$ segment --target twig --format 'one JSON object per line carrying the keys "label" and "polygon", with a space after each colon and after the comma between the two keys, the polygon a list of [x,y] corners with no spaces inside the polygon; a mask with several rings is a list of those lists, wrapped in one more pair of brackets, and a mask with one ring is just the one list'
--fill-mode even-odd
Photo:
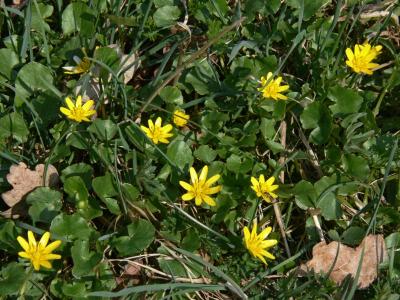
{"label": "twig", "polygon": [[280,230],[282,237],[283,238],[286,251],[288,257],[291,257],[291,254],[289,246],[287,241],[285,229],[282,219],[282,215],[277,201],[273,201],[275,202],[272,202],[275,214]]}
{"label": "twig", "polygon": [[[288,257],[291,257],[291,254],[289,246],[287,240],[285,228],[282,217],[281,211],[279,207],[277,200],[273,200],[272,202],[275,214],[280,230]],[[285,120],[283,120],[280,127],[281,133],[281,143],[284,149],[285,147],[286,149],[286,139],[287,125]],[[284,171],[281,171],[280,175],[279,175],[281,183],[284,183],[285,178],[284,173]],[[279,160],[279,164],[283,164],[285,159],[283,155],[282,155]]]}
{"label": "twig", "polygon": [[319,212],[319,210],[317,209],[310,209],[310,213],[312,217],[313,221],[318,233],[321,242],[325,242],[325,240],[321,226],[318,218]]}

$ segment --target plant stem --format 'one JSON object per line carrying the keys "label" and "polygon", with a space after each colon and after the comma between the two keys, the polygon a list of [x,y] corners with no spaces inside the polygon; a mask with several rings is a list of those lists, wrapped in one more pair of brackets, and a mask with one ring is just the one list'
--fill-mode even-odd
{"label": "plant stem", "polygon": [[285,229],[282,218],[282,215],[277,201],[274,201],[272,202],[275,214],[280,230],[282,237],[283,238],[286,251],[288,257],[291,257],[291,254],[289,246],[287,241]]}

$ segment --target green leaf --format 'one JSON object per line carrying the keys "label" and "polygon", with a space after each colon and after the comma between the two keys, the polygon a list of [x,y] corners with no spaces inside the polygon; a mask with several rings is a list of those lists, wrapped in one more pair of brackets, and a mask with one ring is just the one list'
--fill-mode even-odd
{"label": "green leaf", "polygon": [[[116,50],[112,48],[108,47],[102,47],[96,49],[94,58],[99,61],[105,65],[115,73],[117,73],[120,67],[120,58]],[[104,67],[97,63],[96,67],[93,72],[96,76],[100,77],[105,81],[103,82],[108,82],[109,80],[110,75],[110,71]]]}
{"label": "green leaf", "polygon": [[181,91],[176,87],[171,86],[167,86],[163,88],[160,93],[160,96],[164,102],[173,104],[178,105],[182,105],[183,103],[183,97]]}
{"label": "green leaf", "polygon": [[207,145],[201,145],[199,148],[194,151],[194,154],[196,158],[208,164],[215,160],[216,156],[217,156],[217,152]]}
{"label": "green leaf", "polygon": [[5,219],[0,219],[0,249],[2,249],[8,251],[14,251],[20,247],[16,240],[18,235],[18,233],[16,229],[16,227],[13,221]]}
{"label": "green leaf", "polygon": [[340,204],[337,200],[334,191],[335,190],[329,191],[329,189],[336,185],[336,179],[333,177],[328,177],[324,176],[318,181],[314,185],[315,190],[319,196],[318,200],[317,207],[321,209],[321,214],[325,219],[330,220],[335,220],[339,219],[342,215],[342,210]]}
{"label": "green leaf", "polygon": [[31,27],[32,29],[37,31],[41,34],[43,30],[49,32],[50,30],[50,26],[46,23],[45,19],[50,17],[53,13],[54,8],[50,5],[46,5],[42,3],[37,3],[38,10],[37,11],[36,5],[32,5]]}
{"label": "green leaf", "polygon": [[137,219],[131,224],[127,226],[128,232],[128,236],[123,236],[116,238],[112,240],[112,244],[118,251],[122,256],[127,256],[134,255],[139,253],[149,246],[154,239],[155,233],[155,229],[153,225],[148,221],[144,219]]}
{"label": "green leaf", "polygon": [[2,268],[0,270],[0,296],[9,297],[12,295],[17,293],[21,288],[26,278],[26,274],[23,266],[14,262],[12,262],[7,265],[2,264]]}
{"label": "green leaf", "polygon": [[29,132],[23,117],[15,111],[11,113],[4,116],[0,119],[0,138],[4,140],[10,137],[14,138],[17,142],[22,143],[26,142],[28,138]]}
{"label": "green leaf", "polygon": [[71,248],[71,254],[74,265],[72,269],[72,273],[74,277],[79,278],[83,276],[91,274],[96,265],[100,262],[102,258],[102,254],[97,252],[93,252],[89,250],[89,240],[76,240]]}
{"label": "green leaf", "polygon": [[367,179],[370,173],[370,169],[368,163],[368,161],[362,157],[352,154],[345,154],[342,159],[344,170],[354,177],[361,179]]}
{"label": "green leaf", "polygon": [[336,103],[329,107],[335,116],[342,116],[344,115],[358,112],[361,106],[363,99],[355,90],[338,86],[333,86],[335,87],[330,88],[328,94],[329,99]]}
{"label": "green leaf", "polygon": [[292,191],[295,196],[295,201],[298,206],[302,209],[306,210],[309,208],[315,208],[315,202],[317,198],[317,194],[314,187],[310,182],[303,180],[302,180],[296,184]]}
{"label": "green leaf", "polygon": [[140,193],[138,189],[134,186],[131,184],[127,183],[123,183],[121,186],[122,192],[127,199],[128,201],[133,202],[139,197]]}
{"label": "green leaf", "polygon": [[80,35],[90,37],[95,31],[95,27],[96,15],[94,11],[88,7],[85,3],[81,2],[73,2],[68,5],[64,10],[62,14],[62,29],[64,34],[67,35],[71,34],[79,30]]}
{"label": "green leaf", "polygon": [[109,141],[114,138],[114,137],[118,131],[118,127],[115,123],[110,120],[104,120],[97,118],[92,123],[88,128],[88,132],[89,131],[95,134],[100,140],[105,141]]}
{"label": "green leaf", "polygon": [[68,298],[73,299],[86,298],[87,291],[86,289],[85,282],[77,282],[69,283],[65,281],[64,280],[62,287],[63,296],[65,296]]}
{"label": "green leaf", "polygon": [[92,185],[94,190],[98,196],[102,199],[113,197],[118,195],[118,193],[116,189],[114,184],[114,180],[111,174],[107,173],[103,176],[94,178],[92,182]]}
{"label": "green leaf", "polygon": [[276,133],[275,126],[276,121],[273,119],[262,118],[261,120],[260,129],[262,135],[265,140],[272,140]]}
{"label": "green leaf", "polygon": [[12,79],[14,67],[18,65],[19,63],[19,59],[16,53],[13,51],[9,49],[5,48],[1,49],[0,50],[0,75],[1,73],[0,81],[3,81],[3,77],[8,80]]}
{"label": "green leaf", "polygon": [[329,139],[330,134],[332,130],[332,118],[329,111],[324,105],[319,102],[313,102],[305,108],[300,117],[301,122],[304,129],[313,129],[310,135],[310,139],[312,143],[318,144],[322,144],[326,143]]}
{"label": "green leaf", "polygon": [[189,229],[187,233],[183,239],[181,244],[182,248],[188,251],[194,252],[196,250],[201,246],[201,243],[198,232],[195,229],[191,228],[193,229]]}
{"label": "green leaf", "polygon": [[173,6],[167,5],[157,9],[153,16],[154,21],[157,27],[164,27],[169,26],[174,24],[179,17],[181,13],[180,9],[176,6]]}
{"label": "green leaf", "polygon": [[342,238],[343,243],[354,246],[360,244],[365,235],[365,229],[362,228],[357,226],[353,226],[351,227],[350,227],[343,233]]}
{"label": "green leaf", "polygon": [[317,13],[320,8],[330,2],[330,0],[288,0],[288,5],[295,9],[296,9],[295,14],[299,16],[301,8],[303,7],[303,18],[304,20],[308,20]]}
{"label": "green leaf", "polygon": [[93,173],[93,167],[85,163],[76,163],[78,164],[73,164],[69,166],[62,170],[61,175],[60,177],[63,182],[69,177],[75,176],[79,176],[85,183],[87,187],[91,186],[92,177]]}
{"label": "green leaf", "polygon": [[77,176],[73,176],[67,178],[64,183],[64,191],[76,202],[82,201],[87,202],[88,200],[89,194],[87,189],[85,183],[81,177]]}
{"label": "green leaf", "polygon": [[34,92],[39,91],[39,92],[48,91],[55,95],[54,101],[58,101],[57,97],[61,97],[61,94],[53,84],[53,77],[49,68],[39,63],[35,62],[31,62],[24,65],[20,70],[17,75],[15,86],[16,87],[15,104],[18,107],[22,105]]}
{"label": "green leaf", "polygon": [[109,211],[117,216],[121,213],[120,210],[118,200],[111,198],[118,195],[118,192],[115,187],[113,178],[110,173],[106,173],[105,176],[97,177],[93,179],[92,184],[94,190],[99,197],[106,205]]}
{"label": "green leaf", "polygon": [[67,241],[71,241],[77,239],[88,239],[93,231],[88,224],[86,220],[77,214],[69,215],[63,213],[56,216],[51,223],[50,229],[51,233],[59,236],[67,240]]}
{"label": "green leaf", "polygon": [[175,140],[169,144],[167,150],[167,156],[175,165],[181,169],[188,168],[188,167],[192,166],[193,162],[194,158],[193,160],[192,152],[190,148],[186,142],[181,140]]}
{"label": "green leaf", "polygon": [[235,154],[233,154],[227,159],[226,164],[227,169],[235,173],[240,173],[244,174],[248,172],[252,169],[253,165],[253,161],[249,156],[245,155],[240,156]]}
{"label": "green leaf", "polygon": [[53,190],[48,187],[38,187],[26,197],[26,201],[30,206],[28,212],[32,219],[34,223],[41,222],[50,224],[54,217],[58,215],[62,207],[62,195],[60,192]]}

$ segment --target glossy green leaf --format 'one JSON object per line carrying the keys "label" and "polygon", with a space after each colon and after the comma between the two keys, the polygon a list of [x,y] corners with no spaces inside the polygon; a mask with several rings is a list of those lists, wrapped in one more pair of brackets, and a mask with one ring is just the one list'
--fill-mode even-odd
{"label": "glossy green leaf", "polygon": [[341,116],[352,113],[358,112],[364,99],[355,90],[339,86],[335,86],[329,89],[328,97],[336,103],[329,107],[334,115]]}
{"label": "glossy green leaf", "polygon": [[88,224],[86,220],[77,214],[67,215],[63,213],[58,215],[52,220],[50,228],[51,233],[53,233],[63,238],[68,241],[79,239],[88,239],[92,232],[93,231]]}
{"label": "glossy green leaf", "polygon": [[60,192],[53,190],[48,187],[39,187],[27,195],[26,201],[30,206],[28,212],[32,219],[34,223],[41,222],[49,224],[59,213],[62,207],[62,195]]}
{"label": "glossy green leaf", "polygon": [[153,16],[154,21],[157,27],[164,27],[169,26],[174,24],[179,17],[181,13],[179,7],[175,6],[166,5],[166,6],[161,7],[156,10]]}
{"label": "glossy green leaf", "polygon": [[7,114],[0,118],[0,139],[14,138],[17,142],[22,143],[27,141],[29,133],[29,131],[24,119],[19,113],[13,112],[14,113]]}
{"label": "glossy green leaf", "polygon": [[76,240],[71,248],[71,254],[74,266],[73,265],[72,272],[73,276],[77,278],[81,278],[83,276],[88,275],[92,273],[95,267],[100,261],[102,258],[102,254],[95,251],[90,251],[89,246],[89,240]]}

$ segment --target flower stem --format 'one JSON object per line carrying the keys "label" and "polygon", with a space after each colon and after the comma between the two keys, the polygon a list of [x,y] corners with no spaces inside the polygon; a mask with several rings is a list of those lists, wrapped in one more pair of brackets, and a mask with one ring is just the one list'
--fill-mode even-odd
{"label": "flower stem", "polygon": [[277,201],[276,200],[272,202],[275,214],[280,230],[282,237],[283,238],[286,251],[288,257],[291,257],[291,253],[289,247],[286,236],[285,228],[283,223],[282,216],[279,206]]}

